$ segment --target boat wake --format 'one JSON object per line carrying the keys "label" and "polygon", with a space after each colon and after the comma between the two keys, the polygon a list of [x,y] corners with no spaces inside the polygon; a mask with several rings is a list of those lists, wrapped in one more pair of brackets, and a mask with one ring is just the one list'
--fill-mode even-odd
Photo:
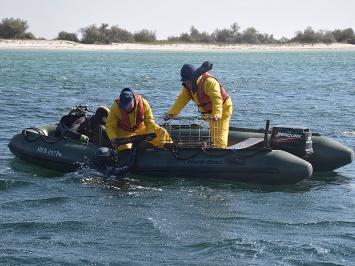
{"label": "boat wake", "polygon": [[135,179],[130,176],[126,176],[122,178],[108,177],[102,173],[94,169],[87,168],[89,169],[82,169],[77,171],[76,174],[81,180],[85,184],[89,186],[97,187],[98,186],[107,189],[115,189],[127,192],[131,192],[151,190],[161,190],[161,189],[153,187],[146,186],[142,184],[140,180]]}

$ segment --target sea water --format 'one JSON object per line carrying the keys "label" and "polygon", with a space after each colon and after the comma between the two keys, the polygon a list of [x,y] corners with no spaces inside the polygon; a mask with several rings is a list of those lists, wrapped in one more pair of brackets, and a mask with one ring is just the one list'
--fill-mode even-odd
{"label": "sea water", "polygon": [[[271,126],[282,125],[303,126],[355,149],[355,51],[258,51],[210,52],[106,51],[0,50],[0,110],[2,123],[0,138],[0,265],[351,265],[355,264],[355,163],[330,172],[314,174],[310,179],[291,186],[266,186],[213,179],[187,179],[181,176],[166,179],[128,175],[129,186],[123,187],[106,183],[100,179],[80,171],[64,175],[25,163],[12,155],[7,146],[12,136],[26,128],[56,122],[75,105],[84,104],[93,110],[100,105],[110,106],[123,88],[131,87],[149,101],[157,122],[161,123],[164,115],[170,108],[181,89],[180,69],[183,64],[190,63],[198,66],[205,61],[211,61],[214,67],[210,72],[223,84],[233,101],[233,114],[230,126],[257,128],[264,128],[266,119],[270,120]],[[193,116],[198,115],[196,105],[188,104],[180,115]]]}

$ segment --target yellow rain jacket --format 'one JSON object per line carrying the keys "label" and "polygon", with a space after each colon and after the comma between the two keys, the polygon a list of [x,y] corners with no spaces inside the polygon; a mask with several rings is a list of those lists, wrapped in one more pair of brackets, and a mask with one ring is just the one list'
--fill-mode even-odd
{"label": "yellow rain jacket", "polygon": [[[220,117],[219,121],[209,120],[210,127],[212,140],[215,148],[226,148],[228,144],[229,123],[232,112],[232,102],[229,96],[224,102],[221,95],[221,87],[220,83],[216,79],[212,77],[208,77],[203,84],[203,88],[204,94],[208,96],[212,103],[212,112],[204,115],[210,118],[216,116]],[[177,99],[174,104],[168,112],[168,114],[173,115],[175,118],[191,99],[196,103],[202,113],[205,111],[199,102],[197,93],[183,87]],[[198,86],[202,80],[202,76],[200,76],[197,81]]]}
{"label": "yellow rain jacket", "polygon": [[[149,142],[156,146],[161,147],[164,143],[172,141],[167,131],[155,123],[151,108],[149,104],[145,99],[141,98],[143,102],[144,112],[144,122],[133,132],[122,128],[118,126],[118,121],[122,121],[122,114],[116,101],[112,105],[107,119],[106,126],[106,131],[109,138],[111,140],[114,138],[127,138],[132,136],[152,133],[156,132],[157,137]],[[136,99],[136,103],[134,108],[128,115],[129,121],[132,129],[136,126],[137,112],[139,112],[138,107],[138,102]],[[125,144],[117,147],[116,150],[130,149],[133,144]]]}

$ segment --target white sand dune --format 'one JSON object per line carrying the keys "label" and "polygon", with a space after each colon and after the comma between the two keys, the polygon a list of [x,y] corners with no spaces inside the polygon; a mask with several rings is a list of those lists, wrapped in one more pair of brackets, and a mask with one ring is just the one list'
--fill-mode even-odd
{"label": "white sand dune", "polygon": [[298,50],[355,50],[355,45],[349,44],[341,44],[337,43],[328,45],[324,44],[295,44],[273,45],[252,45],[246,44],[238,45],[223,45],[201,44],[146,44],[124,43],[115,43],[108,45],[82,44],[68,41],[54,40],[18,40],[0,39],[0,49],[39,49],[62,50],[70,49],[83,50],[145,50],[168,51],[206,51],[210,50],[229,51],[252,50],[273,50],[277,51]]}

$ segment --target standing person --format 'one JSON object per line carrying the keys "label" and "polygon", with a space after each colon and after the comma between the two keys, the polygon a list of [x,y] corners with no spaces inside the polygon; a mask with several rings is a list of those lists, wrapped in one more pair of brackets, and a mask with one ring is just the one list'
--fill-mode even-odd
{"label": "standing person", "polygon": [[[107,118],[109,113],[109,109],[104,106],[99,106],[94,115],[88,116],[81,112],[77,113],[71,113],[65,116],[63,116],[59,124],[56,129],[55,136],[61,136],[68,137],[75,140],[79,140],[83,142],[88,142],[97,144],[101,146],[112,147],[109,139],[106,133],[105,126]],[[74,118],[76,120],[73,122]]]}
{"label": "standing person", "polygon": [[190,64],[184,64],[181,70],[181,79],[183,87],[174,104],[165,116],[163,120],[168,120],[176,117],[191,99],[196,103],[201,113],[209,118],[209,122],[211,134],[212,142],[215,148],[226,148],[228,144],[229,123],[232,112],[232,102],[229,96],[219,81],[206,71],[213,69],[212,68],[213,64],[207,61],[198,68]]}
{"label": "standing person", "polygon": [[127,138],[132,136],[152,133],[156,133],[157,137],[153,139],[149,137],[145,141],[150,141],[155,146],[160,147],[165,143],[171,142],[171,139],[167,131],[155,123],[152,111],[147,101],[142,97],[130,88],[125,88],[120,92],[120,97],[115,100],[110,109],[110,112],[107,120],[106,127],[107,133],[112,144],[117,150],[130,149],[132,145],[131,143],[118,146],[115,143],[114,138]]}

